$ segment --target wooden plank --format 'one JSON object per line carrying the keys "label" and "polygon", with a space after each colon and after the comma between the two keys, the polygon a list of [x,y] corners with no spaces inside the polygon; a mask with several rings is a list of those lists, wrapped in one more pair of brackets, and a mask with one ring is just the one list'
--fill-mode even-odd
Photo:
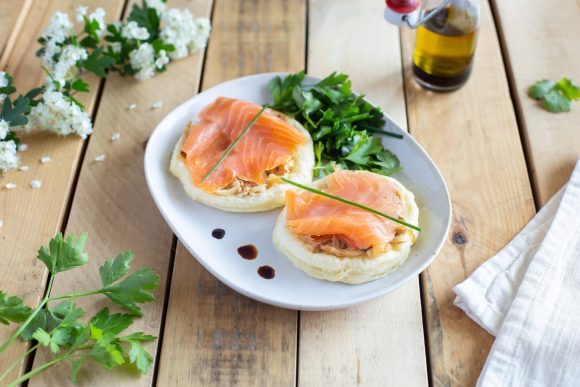
{"label": "wooden plank", "polygon": [[26,18],[28,12],[32,3],[32,0],[5,0],[0,3],[0,70],[4,67],[6,61],[14,44]]}
{"label": "wooden plank", "polygon": [[[176,255],[165,327],[158,380],[157,384],[171,386],[202,385],[285,386],[294,385],[296,357],[296,312],[273,307],[251,300],[232,291],[213,277],[179,244]],[[304,67],[305,37],[305,2],[301,0],[264,0],[252,1],[216,0],[213,13],[213,33],[208,50],[203,81],[204,89],[223,81],[247,74],[270,71],[296,71]]]}
{"label": "wooden plank", "polygon": [[[299,382],[300,386],[348,385],[403,386],[424,386],[428,385],[418,277],[397,291],[370,303],[344,310],[329,312],[302,312],[300,317],[299,358]],[[405,97],[403,92],[400,44],[398,29],[387,24],[381,16],[383,5],[373,0],[358,1],[355,8],[350,0],[311,0],[309,10],[308,73],[322,77],[335,70],[345,72],[351,76],[354,90],[365,93],[370,100],[378,104],[402,126],[406,127]]]}
{"label": "wooden plank", "polygon": [[[74,177],[83,142],[79,137],[73,136],[64,138],[45,133],[35,133],[21,136],[22,141],[30,145],[29,150],[21,154],[22,164],[31,167],[27,172],[12,172],[0,178],[0,187],[9,182],[17,183],[17,188],[9,191],[5,190],[0,191],[0,218],[4,220],[4,226],[0,231],[0,250],[2,254],[0,261],[0,284],[7,293],[22,296],[27,303],[36,305],[44,291],[47,272],[43,264],[35,259],[37,249],[48,242],[60,229],[67,206],[69,193]],[[34,55],[38,45],[36,41],[46,27],[51,16],[58,10],[72,12],[78,3],[72,0],[44,1],[37,0],[26,17],[26,26],[19,35],[7,64],[6,71],[13,75],[15,84],[22,93],[44,82],[44,73],[41,67],[41,60]],[[114,20],[120,16],[123,1],[92,0],[85,3],[92,8],[100,6],[105,9],[110,20]],[[4,369],[25,352],[26,344],[17,341],[0,356],[0,369]],[[88,77],[92,92],[81,96],[82,101],[90,112],[93,108],[100,83],[96,77]],[[29,187],[29,182],[34,179],[42,180],[42,189],[34,190]],[[38,161],[43,156],[50,156],[53,160],[45,166]],[[17,367],[7,379],[13,380],[22,369],[23,362],[21,368]],[[13,331],[1,327],[3,337]]]}
{"label": "wooden plank", "polygon": [[423,295],[428,332],[428,346],[434,386],[469,386],[475,384],[494,338],[473,322],[460,310],[453,305],[454,294],[451,288],[468,276],[483,262],[499,250],[524,226],[534,213],[534,206],[514,112],[510,97],[497,37],[488,3],[484,1],[482,5],[482,22],[473,73],[467,84],[458,91],[450,93],[434,93],[423,90],[414,82],[411,68],[414,40],[411,31],[405,31],[402,37],[409,130],[428,151],[446,178],[453,205],[453,217],[450,236],[438,258],[422,276]]}
{"label": "wooden plank", "polygon": [[580,118],[580,105],[574,102],[570,113],[552,114],[542,109],[537,102],[527,96],[527,87],[539,79],[551,79],[557,81],[565,76],[580,82],[580,46],[577,41],[580,34],[580,3],[575,0],[565,0],[554,3],[538,0],[524,0],[498,1],[492,0],[496,10],[495,14],[507,53],[506,59],[518,110],[518,115],[525,142],[537,204],[543,204],[567,181],[580,154],[580,137],[578,133]]}
{"label": "wooden plank", "polygon": [[[95,289],[101,286],[97,268],[107,259],[122,251],[131,250],[135,252],[134,267],[150,267],[161,276],[160,288],[156,292],[157,301],[143,306],[144,317],[137,320],[131,330],[147,332],[156,335],[160,334],[167,282],[171,258],[172,233],[155,206],[146,184],[143,168],[143,156],[146,142],[158,122],[175,107],[192,96],[199,87],[203,57],[203,51],[187,58],[170,64],[167,71],[145,81],[138,81],[131,77],[110,76],[104,88],[95,124],[95,131],[90,140],[82,166],[67,226],[67,233],[79,233],[85,231],[89,233],[88,252],[92,260],[81,268],[67,273],[55,281],[52,293],[61,294],[73,291]],[[107,371],[100,367],[87,366],[81,370],[80,377],[84,383],[96,386],[147,386],[152,384],[155,376],[153,370],[141,378],[127,369]],[[33,386],[67,385],[70,366],[66,365],[54,369],[31,381]],[[169,6],[173,8],[189,8],[194,15],[209,17],[212,0],[173,0]],[[105,303],[82,299],[78,302],[84,307],[88,315],[96,313]],[[35,366],[45,363],[46,359],[44,351],[35,358]],[[149,343],[146,348],[156,357],[157,343]],[[118,132],[122,135],[119,141],[111,143],[111,136]],[[157,110],[150,107],[157,101],[163,102],[163,106]],[[96,162],[95,157],[102,154],[107,157],[103,162]],[[126,107],[133,103],[138,106],[130,112]]]}

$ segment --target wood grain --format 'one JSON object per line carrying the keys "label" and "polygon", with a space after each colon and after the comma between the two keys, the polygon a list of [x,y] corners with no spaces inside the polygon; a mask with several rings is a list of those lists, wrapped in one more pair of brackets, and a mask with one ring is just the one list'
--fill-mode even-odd
{"label": "wood grain", "polygon": [[[302,312],[300,320],[299,353],[299,386],[345,386],[358,385],[381,386],[424,386],[428,385],[418,278],[396,291],[372,302],[345,310],[329,312]],[[383,4],[372,0],[358,1],[355,8],[349,0],[311,0],[309,10],[308,73],[322,77],[335,70],[349,74],[353,82],[353,89],[364,93],[372,101],[378,104],[402,127],[406,127],[406,115],[399,35],[398,29],[387,24],[381,16]]]}
{"label": "wood grain", "polygon": [[578,134],[580,118],[580,106],[578,102],[572,104],[571,113],[552,114],[542,109],[539,103],[526,96],[528,86],[541,79],[549,79],[557,81],[566,76],[580,83],[580,46],[577,41],[580,34],[580,3],[575,0],[561,0],[556,4],[539,0],[494,1],[496,19],[507,53],[506,61],[508,66],[520,122],[525,141],[529,166],[532,172],[533,185],[538,205],[543,204],[567,181],[576,162],[580,155],[580,138]]}
{"label": "wood grain", "polygon": [[[92,259],[87,265],[67,273],[55,281],[52,293],[59,294],[100,288],[98,268],[105,260],[123,251],[132,250],[135,254],[132,268],[150,267],[162,277],[160,287],[155,293],[158,300],[143,307],[144,317],[136,321],[130,330],[147,332],[158,336],[160,332],[171,257],[172,233],[155,206],[146,184],[143,168],[143,157],[146,142],[157,123],[175,107],[192,96],[199,87],[203,55],[202,51],[194,55],[170,64],[166,72],[144,81],[138,81],[131,77],[110,76],[103,90],[95,125],[95,131],[90,140],[82,166],[66,230],[67,234],[89,233],[88,252]],[[148,386],[153,383],[154,371],[140,377],[131,366],[109,372],[100,367],[87,364],[81,371],[82,385],[101,386],[121,385],[126,386]],[[65,364],[32,380],[31,386],[73,385],[68,380],[71,365]],[[188,8],[195,15],[208,17],[210,13],[211,0],[172,0],[171,8]],[[95,302],[94,298],[78,300],[90,317],[106,304],[105,300]],[[46,351],[41,351],[35,359],[35,366],[42,364],[47,360]],[[155,358],[157,347],[156,342],[146,346]],[[117,132],[121,134],[120,140],[112,143],[111,136]],[[95,157],[103,153],[107,158],[101,162],[95,161]],[[150,108],[158,100],[164,105],[157,109]],[[137,104],[136,110],[126,110],[130,104]]]}
{"label": "wood grain", "polygon": [[[50,134],[39,132],[21,136],[22,142],[29,144],[29,150],[20,154],[22,165],[27,165],[31,168],[25,172],[12,172],[0,177],[0,187],[9,182],[17,183],[17,188],[11,191],[0,189],[0,217],[4,222],[4,227],[0,229],[0,250],[2,254],[0,261],[0,282],[2,289],[8,293],[20,296],[30,305],[36,305],[44,292],[47,272],[42,262],[36,260],[36,252],[40,246],[47,243],[61,228],[62,223],[83,142],[79,137],[71,136],[64,138]],[[22,29],[7,62],[6,71],[14,76],[14,82],[20,93],[44,83],[44,73],[41,67],[41,60],[35,56],[38,45],[36,40],[42,34],[54,12],[58,10],[71,13],[78,3],[72,0],[44,1],[37,0],[27,15],[25,23],[27,27]],[[92,8],[100,6],[106,10],[109,20],[115,20],[120,16],[122,1],[92,0],[85,3]],[[25,352],[26,344],[18,341],[0,356],[0,369],[4,369]],[[94,106],[100,82],[94,77],[87,77],[92,91],[80,97],[90,113]],[[30,188],[29,184],[34,178],[42,181],[42,188],[35,190]],[[2,338],[8,337],[12,330],[0,326]],[[44,156],[52,157],[52,161],[47,164],[40,164],[39,159]],[[20,372],[22,367],[17,367],[7,379],[12,380]]]}
{"label": "wood grain", "polygon": [[[164,334],[158,380],[158,385],[179,386],[199,385],[288,386],[295,384],[297,312],[273,307],[251,300],[232,291],[213,277],[179,244],[177,248]],[[203,79],[203,88],[243,75],[269,71],[296,71],[304,67],[305,39],[305,2],[301,0],[216,0],[213,13],[213,34],[209,44]]]}
{"label": "wood grain", "polygon": [[450,236],[438,258],[422,276],[423,294],[428,331],[429,351],[433,386],[474,386],[494,338],[473,322],[460,310],[453,305],[454,295],[452,288],[470,274],[483,262],[505,245],[526,223],[534,213],[534,204],[515,117],[496,33],[488,4],[484,1],[482,5],[482,21],[473,74],[467,84],[456,92],[442,94],[427,92],[416,85],[410,68],[414,41],[412,33],[406,31],[403,36],[403,56],[406,70],[405,81],[409,130],[427,150],[439,167],[447,181],[453,203],[453,217]]}
{"label": "wood grain", "polygon": [[21,29],[22,28],[28,12],[32,3],[32,0],[3,0],[0,4],[0,69],[3,69],[6,61]]}

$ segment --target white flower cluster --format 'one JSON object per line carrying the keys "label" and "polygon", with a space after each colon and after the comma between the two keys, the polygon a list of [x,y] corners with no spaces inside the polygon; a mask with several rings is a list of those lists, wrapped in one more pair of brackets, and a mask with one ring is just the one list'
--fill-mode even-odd
{"label": "white flower cluster", "polygon": [[78,6],[75,10],[75,15],[77,23],[83,23],[86,16],[90,21],[95,21],[99,24],[99,29],[97,33],[100,37],[106,29],[105,16],[106,14],[103,8],[98,8],[87,17],[88,7],[86,6]]}
{"label": "white flower cluster", "polygon": [[13,140],[8,141],[4,141],[7,135],[10,130],[9,123],[2,119],[0,119],[0,172],[4,172],[8,171],[17,167],[19,163],[19,158],[17,154],[17,149],[16,144]]}
{"label": "white flower cluster", "polygon": [[162,0],[145,0],[146,5],[148,8],[152,8],[155,9],[156,13],[159,15],[161,15],[165,9],[166,5],[165,4]]}
{"label": "white flower cluster", "polygon": [[[4,87],[8,86],[8,79],[5,72],[4,71],[0,71],[0,88],[4,88]],[[0,106],[3,102],[7,95],[5,94],[0,93]],[[1,139],[3,137],[1,136],[0,136]]]}
{"label": "white flower cluster", "polygon": [[44,93],[43,101],[31,109],[28,117],[29,121],[24,130],[30,130],[36,128],[53,132],[60,135],[76,134],[85,139],[92,131],[92,123],[89,115],[73,102],[68,101],[64,95],[57,91],[48,91]]}
{"label": "white flower cluster", "polygon": [[155,69],[161,69],[170,61],[165,50],[160,50],[157,59],[155,56],[155,51],[152,45],[148,43],[143,43],[136,49],[129,53],[130,63],[131,67],[136,71],[135,78],[142,80],[152,77],[155,73]]}
{"label": "white flower cluster", "polygon": [[131,40],[145,40],[149,39],[149,34],[146,28],[140,26],[134,21],[130,21],[122,27],[121,33],[124,38]]}
{"label": "white flower cluster", "polygon": [[169,53],[170,59],[180,59],[192,54],[206,45],[211,29],[209,20],[206,18],[194,18],[190,11],[186,9],[170,9],[162,13],[161,18],[162,26],[160,36],[165,43],[173,45],[176,51]]}

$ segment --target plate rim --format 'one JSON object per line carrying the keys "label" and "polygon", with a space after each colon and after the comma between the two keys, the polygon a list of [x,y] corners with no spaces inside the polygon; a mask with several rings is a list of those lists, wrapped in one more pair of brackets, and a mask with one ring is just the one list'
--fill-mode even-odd
{"label": "plate rim", "polygon": [[[404,139],[412,141],[434,168],[443,185],[448,212],[444,235],[434,252],[430,254],[417,268],[411,271],[411,275],[406,279],[402,279],[382,288],[366,293],[343,302],[328,303],[317,305],[302,305],[280,301],[275,298],[269,298],[240,286],[229,280],[211,267],[197,252],[174,226],[158,200],[161,200],[153,187],[150,174],[153,167],[154,160],[150,160],[156,137],[160,136],[165,122],[185,105],[189,104],[193,100],[199,97],[202,93],[206,93],[224,85],[242,80],[251,80],[251,78],[259,78],[291,75],[291,72],[265,72],[239,77],[222,82],[192,96],[174,108],[161,119],[152,132],[148,140],[144,156],[144,173],[149,191],[159,211],[167,224],[179,240],[193,257],[200,264],[217,279],[238,293],[263,303],[291,310],[318,311],[326,311],[346,308],[376,299],[400,288],[422,273],[432,263],[442,250],[449,233],[452,217],[452,203],[447,184],[437,165],[426,151],[413,136],[401,128],[391,116],[381,110],[387,121],[394,124],[396,130],[402,134]],[[305,78],[317,80],[322,79],[305,73]],[[365,100],[374,106],[378,105],[365,97]]]}

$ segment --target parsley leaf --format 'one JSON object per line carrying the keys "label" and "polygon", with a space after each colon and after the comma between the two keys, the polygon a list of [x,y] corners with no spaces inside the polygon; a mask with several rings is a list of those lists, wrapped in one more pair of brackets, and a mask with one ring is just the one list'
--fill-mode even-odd
{"label": "parsley leaf", "polygon": [[541,100],[548,92],[554,88],[555,84],[553,81],[547,80],[540,80],[535,83],[528,88],[528,95],[532,98],[537,100]]}
{"label": "parsley leaf", "polygon": [[103,337],[107,338],[111,338],[117,335],[128,327],[133,323],[135,317],[131,315],[127,314],[110,314],[109,309],[106,307],[102,309],[91,319],[90,324],[91,328],[96,328],[101,329],[103,333]]}
{"label": "parsley leaf", "polygon": [[129,357],[131,363],[135,364],[140,372],[144,374],[148,372],[152,364],[153,359],[151,355],[146,351],[139,341],[133,340],[127,340],[130,344]]}
{"label": "parsley leaf", "polygon": [[128,273],[133,256],[133,252],[125,252],[120,254],[113,259],[108,260],[100,267],[99,271],[101,279],[103,286],[107,286],[110,285]]}
{"label": "parsley leaf", "polygon": [[572,101],[580,99],[580,86],[570,79],[564,78],[557,83],[555,87],[568,99]]}
{"label": "parsley leaf", "polygon": [[557,90],[552,90],[542,97],[542,106],[547,110],[554,113],[563,112],[569,112],[571,109],[571,104],[570,100],[563,95]]}
{"label": "parsley leaf", "polygon": [[22,322],[26,320],[32,311],[28,306],[24,304],[23,300],[15,296],[7,296],[5,292],[0,291],[0,323],[7,325],[11,322]]}
{"label": "parsley leaf", "polygon": [[137,304],[149,302],[153,301],[156,297],[150,292],[159,286],[159,276],[148,268],[142,268],[132,273],[123,280],[114,284],[105,287],[105,295],[121,307],[136,315],[141,316],[142,314],[141,310]]}
{"label": "parsley leaf", "polygon": [[565,112],[569,112],[571,109],[571,102],[580,99],[580,86],[572,80],[567,78],[564,78],[556,83],[549,80],[542,80],[535,83],[528,88],[528,95],[533,98],[541,102],[541,106],[546,110],[554,113]]}
{"label": "parsley leaf", "polygon": [[56,237],[51,240],[48,248],[43,246],[39,249],[37,258],[44,262],[50,272],[54,274],[68,270],[83,265],[88,262],[88,255],[84,252],[87,236],[86,232],[78,237],[69,235],[65,240],[60,232]]}
{"label": "parsley leaf", "polygon": [[74,385],[78,383],[78,376],[80,369],[84,363],[85,361],[85,357],[82,357],[78,359],[74,361],[73,361],[71,369],[71,381]]}

